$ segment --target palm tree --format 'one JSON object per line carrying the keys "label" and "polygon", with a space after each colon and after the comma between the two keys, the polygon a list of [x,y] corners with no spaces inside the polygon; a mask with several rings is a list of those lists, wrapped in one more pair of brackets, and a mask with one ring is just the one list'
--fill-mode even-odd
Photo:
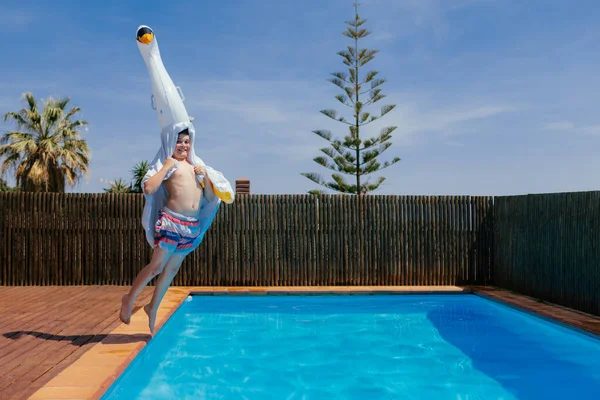
{"label": "palm tree", "polygon": [[10,187],[4,179],[0,178],[0,192],[11,192],[18,191],[18,188],[12,187]]}
{"label": "palm tree", "polygon": [[5,157],[0,173],[2,177],[9,169],[14,169],[17,187],[24,191],[45,192],[64,192],[66,183],[72,187],[78,182],[82,175],[88,176],[88,170],[90,158],[87,142],[80,137],[78,130],[87,125],[86,121],[78,120],[72,121],[71,119],[81,109],[77,106],[66,111],[70,98],[55,100],[51,98],[46,101],[42,100],[44,104],[43,110],[39,111],[37,102],[32,93],[25,93],[24,97],[28,108],[24,108],[17,112],[8,112],[4,114],[4,121],[11,119],[17,124],[17,130],[6,133],[0,140],[0,157]]}
{"label": "palm tree", "polygon": [[105,188],[103,192],[112,193],[132,193],[132,190],[130,185],[126,184],[124,180],[120,178],[115,181],[113,181],[109,182],[109,188]]}
{"label": "palm tree", "polygon": [[136,164],[135,164],[131,171],[133,177],[132,181],[128,185],[123,178],[119,178],[114,181],[109,181],[101,178],[101,181],[109,184],[109,187],[102,189],[106,192],[111,193],[134,193],[139,194],[143,193],[141,187],[141,183],[143,179],[146,174],[149,167],[149,161],[144,160]]}
{"label": "palm tree", "polygon": [[142,193],[141,184],[142,180],[146,174],[148,170],[149,166],[149,162],[145,160],[136,164],[133,168],[131,172],[133,176],[133,182],[131,188],[131,192],[136,193]]}
{"label": "palm tree", "polygon": [[143,179],[147,172],[149,167],[149,161],[143,160],[134,165],[131,171],[133,179],[128,185],[123,178],[119,178],[114,181],[109,181],[101,178],[101,181],[109,184],[109,187],[102,189],[106,192],[111,193],[134,193],[139,194],[143,193],[141,188],[141,184]]}

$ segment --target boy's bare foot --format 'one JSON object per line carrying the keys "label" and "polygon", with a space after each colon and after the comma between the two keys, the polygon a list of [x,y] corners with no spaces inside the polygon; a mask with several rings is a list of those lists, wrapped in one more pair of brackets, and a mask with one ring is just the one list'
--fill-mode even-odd
{"label": "boy's bare foot", "polygon": [[149,328],[152,335],[154,334],[155,323],[156,317],[156,310],[153,309],[150,305],[151,304],[148,304],[144,306],[144,310],[148,316],[149,320]]}
{"label": "boy's bare foot", "polygon": [[130,302],[128,294],[125,294],[122,298],[122,304],[120,314],[120,319],[123,323],[128,324],[130,323],[130,320],[132,312],[132,305]]}

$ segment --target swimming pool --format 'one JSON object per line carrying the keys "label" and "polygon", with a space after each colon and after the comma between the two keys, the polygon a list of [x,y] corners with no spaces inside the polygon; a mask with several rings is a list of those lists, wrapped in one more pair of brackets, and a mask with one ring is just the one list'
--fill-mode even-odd
{"label": "swimming pool", "polygon": [[440,295],[403,295],[190,296],[104,395],[103,399],[427,399],[600,399],[600,340],[472,294]]}

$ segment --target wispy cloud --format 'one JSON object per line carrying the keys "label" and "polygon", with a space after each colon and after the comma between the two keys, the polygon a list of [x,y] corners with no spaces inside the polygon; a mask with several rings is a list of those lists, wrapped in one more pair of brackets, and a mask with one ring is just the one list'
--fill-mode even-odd
{"label": "wispy cloud", "polygon": [[446,107],[439,109],[427,110],[425,115],[420,115],[419,119],[423,123],[418,125],[419,130],[429,130],[434,129],[443,130],[454,125],[488,118],[515,110],[515,108],[510,106],[487,105],[481,106],[474,106],[462,105],[458,106],[450,105],[446,105]]}
{"label": "wispy cloud", "polygon": [[238,97],[226,94],[220,94],[207,99],[197,101],[193,104],[207,111],[227,113],[248,123],[284,123],[288,122],[291,116],[282,109],[278,105],[275,101],[270,102],[261,100],[255,101],[250,98],[246,98]]}
{"label": "wispy cloud", "polygon": [[[321,114],[319,110],[329,108],[335,109],[350,118],[352,112],[333,98],[335,90],[315,82],[238,80],[233,81],[215,81],[183,82],[187,111],[196,117],[196,126],[206,155],[219,162],[235,157],[237,162],[248,163],[257,169],[257,160],[276,164],[278,173],[298,174],[298,165],[304,164],[305,169],[313,168],[312,159],[321,154],[318,149],[329,146],[327,142],[311,132],[318,129],[330,130],[334,137],[343,138],[348,132],[348,127]],[[464,146],[455,137],[475,132],[479,122],[518,110],[517,107],[491,100],[486,102],[482,100],[438,98],[430,93],[404,93],[394,92],[370,109],[377,115],[380,104],[397,104],[396,109],[380,120],[363,128],[361,132],[363,139],[377,135],[382,127],[393,125],[398,127],[393,136],[392,142],[396,149],[414,146],[433,137],[454,137],[445,141],[448,145],[458,147]]]}
{"label": "wispy cloud", "polygon": [[438,39],[443,38],[449,33],[450,27],[448,20],[448,14],[470,6],[490,2],[490,0],[371,0],[359,9],[359,14],[373,16],[368,18],[372,24],[374,32],[373,38],[377,40],[386,40],[405,37],[421,32],[428,32]]}
{"label": "wispy cloud", "polygon": [[559,131],[569,130],[575,128],[575,126],[572,122],[566,121],[559,121],[555,122],[551,122],[544,125],[545,129]]}
{"label": "wispy cloud", "polygon": [[221,150],[230,154],[250,154],[289,160],[310,159],[318,152],[319,140],[311,131],[322,128],[328,118],[320,114],[319,110],[327,107],[332,101],[312,82],[290,81],[272,81],[238,80],[228,81],[189,82],[184,90],[188,112],[195,117],[197,130],[213,144],[213,151]]}
{"label": "wispy cloud", "polygon": [[113,24],[131,25],[135,24],[134,20],[133,18],[126,15],[118,14],[110,14],[112,15],[107,15],[105,18],[106,21]]}
{"label": "wispy cloud", "polygon": [[401,145],[415,145],[417,137],[426,134],[445,137],[469,133],[475,131],[469,126],[490,118],[517,111],[517,107],[492,101],[488,104],[482,104],[467,100],[458,103],[448,100],[444,102],[437,102],[433,104],[426,101],[418,102],[400,102],[396,110],[391,113],[386,125],[394,125],[399,126],[397,130],[401,137]]}
{"label": "wispy cloud", "polygon": [[444,143],[448,145],[448,146],[457,147],[464,147],[464,143],[462,143],[457,141],[451,140],[449,140]]}
{"label": "wispy cloud", "polygon": [[35,18],[34,12],[27,10],[15,10],[2,7],[0,14],[0,31],[9,31],[22,28],[27,26],[34,22]]}
{"label": "wispy cloud", "polygon": [[600,124],[590,124],[592,125],[579,124],[575,122],[569,121],[558,121],[545,124],[544,127],[547,130],[563,132],[575,133],[588,135],[599,136],[600,134]]}

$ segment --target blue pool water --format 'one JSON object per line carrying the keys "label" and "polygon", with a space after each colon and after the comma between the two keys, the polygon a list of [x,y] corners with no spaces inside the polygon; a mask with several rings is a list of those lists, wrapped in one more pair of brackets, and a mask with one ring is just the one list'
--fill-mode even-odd
{"label": "blue pool water", "polygon": [[358,295],[350,296],[193,296],[184,303],[107,392],[103,399],[381,399],[452,399],[600,399],[600,340],[474,295]]}

